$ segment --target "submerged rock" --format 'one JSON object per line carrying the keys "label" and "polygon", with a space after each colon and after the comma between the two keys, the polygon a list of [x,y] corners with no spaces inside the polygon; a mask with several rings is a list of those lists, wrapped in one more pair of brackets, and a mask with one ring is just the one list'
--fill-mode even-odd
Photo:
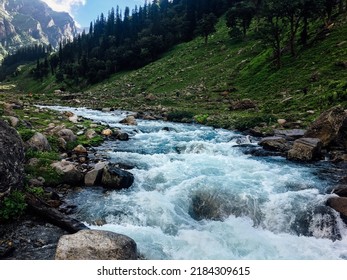
{"label": "submerged rock", "polygon": [[107,231],[83,230],[75,234],[71,235],[65,235],[60,238],[57,248],[55,258],[57,260],[136,260],[138,256],[137,251],[137,246],[134,240],[127,236]]}

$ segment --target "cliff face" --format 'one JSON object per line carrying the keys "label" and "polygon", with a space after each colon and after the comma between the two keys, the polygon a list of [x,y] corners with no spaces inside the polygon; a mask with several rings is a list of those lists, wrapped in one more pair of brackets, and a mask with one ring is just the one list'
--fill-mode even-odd
{"label": "cliff face", "polygon": [[21,47],[37,43],[40,44],[51,44],[55,49],[61,40],[67,39],[71,39],[78,33],[73,18],[67,13],[54,11],[45,3],[39,0],[0,0],[0,58],[8,52],[12,52]]}

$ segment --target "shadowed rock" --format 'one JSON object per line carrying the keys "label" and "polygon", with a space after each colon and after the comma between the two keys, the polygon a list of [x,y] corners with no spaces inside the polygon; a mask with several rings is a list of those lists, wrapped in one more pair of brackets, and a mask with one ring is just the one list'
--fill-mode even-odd
{"label": "shadowed rock", "polygon": [[24,152],[23,143],[21,139],[15,129],[11,128],[8,124],[1,120],[0,121],[0,199],[2,194],[3,193],[9,191],[13,187],[21,187],[23,183],[24,175]]}

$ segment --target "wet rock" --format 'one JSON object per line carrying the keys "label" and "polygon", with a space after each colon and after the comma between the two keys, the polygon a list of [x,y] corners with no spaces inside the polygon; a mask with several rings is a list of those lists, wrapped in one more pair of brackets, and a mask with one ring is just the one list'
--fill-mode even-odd
{"label": "wet rock", "polygon": [[113,166],[109,165],[110,166],[106,166],[103,170],[102,180],[101,180],[104,187],[115,189],[116,189],[130,188],[134,181],[134,177],[132,173]]}
{"label": "wet rock", "polygon": [[75,234],[71,235],[65,235],[60,238],[57,248],[55,258],[57,260],[137,260],[137,246],[134,240],[124,235],[119,234],[107,231],[83,230]]}
{"label": "wet rock", "polygon": [[321,152],[322,144],[319,138],[302,138],[295,141],[292,149],[289,150],[287,156],[289,160],[300,161],[306,162],[320,159],[321,156]]}
{"label": "wet rock", "polygon": [[316,121],[311,124],[304,136],[306,138],[318,138],[322,143],[323,147],[329,146],[332,142],[338,138],[340,132],[347,117],[347,114],[342,107],[338,106],[333,108],[321,114]]}
{"label": "wet rock", "polygon": [[265,137],[267,138],[263,138],[259,143],[259,145],[263,147],[265,150],[274,151],[278,151],[283,153],[288,151],[290,148],[288,141],[281,137]]}
{"label": "wet rock", "polygon": [[23,143],[21,139],[16,130],[12,128],[4,121],[0,120],[0,197],[12,188],[22,187],[24,176],[24,150]]}
{"label": "wet rock", "polygon": [[347,218],[347,198],[345,197],[332,197],[327,200],[327,205],[329,206],[341,214],[342,217],[346,222]]}
{"label": "wet rock", "polygon": [[333,193],[341,197],[347,197],[347,185],[338,185],[334,187],[332,191],[332,193]]}
{"label": "wet rock", "polygon": [[84,182],[86,186],[93,186],[100,185],[103,173],[104,168],[108,165],[107,164],[106,162],[102,162],[95,165],[95,166],[91,171],[87,172],[84,178]]}
{"label": "wet rock", "polygon": [[26,142],[27,148],[29,148],[34,150],[43,151],[50,151],[51,149],[51,147],[46,137],[41,133],[37,132]]}
{"label": "wet rock", "polygon": [[124,141],[128,141],[129,139],[129,134],[121,131],[122,130],[117,129],[119,130],[115,130],[114,135],[117,140]]}
{"label": "wet rock", "polygon": [[129,116],[119,122],[122,124],[129,125],[135,125],[133,126],[137,125],[137,122],[134,116]]}

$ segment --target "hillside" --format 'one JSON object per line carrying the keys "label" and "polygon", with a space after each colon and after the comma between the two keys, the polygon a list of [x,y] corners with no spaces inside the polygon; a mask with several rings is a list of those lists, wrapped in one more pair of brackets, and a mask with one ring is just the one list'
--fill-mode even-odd
{"label": "hillside", "polygon": [[223,19],[218,23],[217,31],[205,45],[203,38],[198,38],[190,42],[178,45],[164,55],[158,60],[138,70],[118,73],[105,82],[89,88],[77,96],[77,102],[64,101],[52,92],[62,85],[56,85],[53,77],[40,83],[20,78],[14,81],[22,91],[35,93],[32,102],[56,104],[65,104],[98,108],[107,107],[139,111],[151,111],[169,114],[169,119],[179,120],[185,117],[196,116],[196,120],[202,123],[229,128],[243,129],[259,125],[265,130],[270,125],[277,124],[277,119],[285,119],[288,127],[302,127],[315,118],[322,110],[338,104],[347,105],[347,82],[346,78],[347,50],[347,26],[345,18],[338,18],[330,29],[320,33],[320,24],[316,26],[318,36],[312,37],[308,48],[298,50],[298,57],[294,59],[288,55],[283,57],[283,65],[281,69],[276,69],[271,61],[271,49],[263,44],[254,34],[250,34],[247,39],[241,42],[235,42],[230,39],[227,28]]}

